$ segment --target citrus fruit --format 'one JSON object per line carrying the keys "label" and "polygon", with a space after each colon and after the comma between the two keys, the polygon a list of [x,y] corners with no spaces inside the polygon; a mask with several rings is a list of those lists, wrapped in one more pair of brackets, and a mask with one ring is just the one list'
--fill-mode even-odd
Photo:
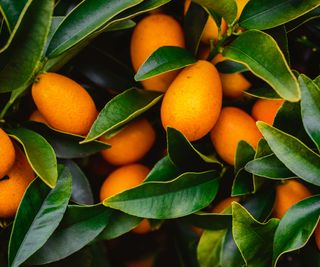
{"label": "citrus fruit", "polygon": [[280,100],[262,99],[258,99],[254,104],[252,108],[252,112],[251,113],[253,118],[257,121],[262,121],[270,125],[272,125],[278,111],[284,102],[284,100]]}
{"label": "citrus fruit", "polygon": [[15,150],[12,142],[9,136],[0,127],[0,179],[4,176],[6,175],[13,165],[15,160]]}

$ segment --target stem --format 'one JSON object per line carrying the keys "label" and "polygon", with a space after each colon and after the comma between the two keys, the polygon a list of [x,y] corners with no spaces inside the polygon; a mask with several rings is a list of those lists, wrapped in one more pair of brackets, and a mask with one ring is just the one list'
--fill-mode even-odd
{"label": "stem", "polygon": [[6,104],[2,110],[0,114],[0,122],[4,122],[5,121],[4,118],[7,112],[12,105],[19,96],[23,93],[25,88],[23,87],[20,88],[16,90],[12,91],[9,101]]}

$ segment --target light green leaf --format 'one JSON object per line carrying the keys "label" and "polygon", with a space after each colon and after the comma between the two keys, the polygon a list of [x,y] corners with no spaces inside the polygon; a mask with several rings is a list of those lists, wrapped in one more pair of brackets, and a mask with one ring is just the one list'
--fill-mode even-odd
{"label": "light green leaf", "polygon": [[23,16],[25,11],[29,5],[31,1],[25,0],[16,1],[8,0],[0,0],[0,12],[2,13],[3,17],[5,20],[10,31],[11,33],[19,20],[19,18]]}

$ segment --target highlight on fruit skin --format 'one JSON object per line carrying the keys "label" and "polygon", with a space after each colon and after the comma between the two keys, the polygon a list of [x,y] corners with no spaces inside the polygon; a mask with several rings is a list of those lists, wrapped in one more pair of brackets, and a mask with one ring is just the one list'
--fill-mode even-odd
{"label": "highlight on fruit skin", "polygon": [[262,121],[270,125],[273,125],[274,120],[278,111],[281,107],[284,102],[284,100],[280,100],[276,99],[275,100],[271,99],[258,99],[253,105],[251,113],[253,118],[257,121]]}
{"label": "highlight on fruit skin", "polygon": [[[156,14],[148,15],[138,22],[131,37],[130,50],[131,61],[135,72],[137,72],[141,65],[147,60],[149,56],[159,48],[163,46],[176,46],[184,48],[185,46],[183,29],[177,21],[172,17],[165,14],[158,13]],[[179,72],[178,70],[176,71],[171,71],[142,81],[143,89],[165,92],[169,85]]]}
{"label": "highlight on fruit skin", "polygon": [[10,138],[4,130],[0,128],[0,179],[5,176],[12,167],[15,161],[15,151],[14,146]]}
{"label": "highlight on fruit skin", "polygon": [[[251,83],[240,73],[219,73],[222,85],[223,93],[225,97],[233,98],[237,98],[242,96],[244,91],[250,88],[251,87]],[[211,60],[214,65],[218,64],[218,63],[226,60],[226,59],[222,54],[218,54]]]}
{"label": "highlight on fruit skin", "polygon": [[146,119],[140,119],[132,122],[118,133],[114,136],[108,139],[103,136],[100,140],[107,143],[111,145],[111,148],[101,151],[101,154],[106,161],[114,165],[122,165],[132,163],[137,161],[144,157],[153,145],[155,141],[156,135],[155,131],[150,122]]}
{"label": "highlight on fruit skin", "polygon": [[[141,164],[136,163],[122,166],[113,171],[105,180],[102,185],[100,189],[100,200],[101,202],[105,199],[141,184],[151,170],[145,166]],[[143,219],[138,226],[131,231],[138,234],[143,234],[147,233],[151,231],[151,227],[149,222],[147,219]]]}
{"label": "highlight on fruit skin", "polygon": [[238,143],[242,140],[246,141],[248,143],[255,148],[262,136],[257,127],[253,118],[248,114],[242,110],[238,108],[234,107],[224,107],[221,112],[218,120],[216,124],[212,130],[210,134],[211,140],[216,151],[221,158],[230,165],[234,165],[236,152]]}
{"label": "highlight on fruit skin", "polygon": [[222,90],[219,75],[214,65],[207,61],[200,60],[193,65],[187,67],[182,70],[172,83],[165,94],[163,100],[161,107],[161,120],[164,128],[171,127],[175,128],[184,134],[189,141],[195,141],[205,136],[212,128],[218,119],[222,103]]}
{"label": "highlight on fruit skin", "polygon": [[16,145],[15,150],[16,156],[14,164],[10,170],[3,179],[0,180],[0,218],[10,218],[15,216],[16,212],[24,194],[31,181],[36,177],[24,154]]}
{"label": "highlight on fruit skin", "polygon": [[35,82],[32,86],[32,97],[39,111],[50,126],[58,130],[74,134],[85,135],[87,134],[98,114],[94,101],[86,90],[80,85],[68,77],[55,73],[43,73],[38,76]]}

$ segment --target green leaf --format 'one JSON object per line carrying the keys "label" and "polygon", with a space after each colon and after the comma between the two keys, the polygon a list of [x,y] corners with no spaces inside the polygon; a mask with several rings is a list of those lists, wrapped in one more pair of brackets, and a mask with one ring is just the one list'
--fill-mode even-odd
{"label": "green leaf", "polygon": [[304,75],[299,75],[299,79],[301,90],[301,111],[303,124],[306,131],[310,137],[316,145],[320,152],[320,101],[319,103],[320,95],[320,90],[318,86],[310,79]]}
{"label": "green leaf", "polygon": [[113,219],[108,222],[108,223],[106,227],[98,237],[99,240],[110,240],[118,237],[130,231],[134,228],[141,222],[142,218],[141,218],[127,214],[117,210],[113,210],[111,216],[109,217]]}
{"label": "green leaf", "polygon": [[37,175],[51,188],[55,187],[58,176],[56,155],[53,149],[47,141],[42,136],[35,132],[24,128],[18,128],[14,129],[8,129],[8,133],[15,139],[20,142],[23,146],[28,160],[31,166]]}
{"label": "green leaf", "polygon": [[112,213],[111,209],[107,209],[101,205],[91,206],[77,206],[69,205],[65,215],[60,225],[57,229],[41,249],[36,252],[27,263],[34,265],[40,265],[49,263],[63,259],[79,250],[95,239],[103,230],[107,225]]}
{"label": "green leaf", "polygon": [[297,29],[306,23],[311,21],[320,17],[320,9],[318,8],[316,8],[311,11],[285,25],[288,33]]}
{"label": "green leaf", "polygon": [[128,19],[128,20],[119,21],[119,22],[112,24],[108,27],[105,30],[109,32],[111,31],[115,31],[129,29],[135,27],[136,23],[132,20]]}
{"label": "green leaf", "polygon": [[79,167],[74,161],[70,160],[65,160],[64,165],[70,170],[72,177],[72,195],[71,200],[79,204],[83,204],[90,205],[94,203],[93,193],[92,192],[89,181],[85,175]]}
{"label": "green leaf", "polygon": [[52,14],[54,5],[54,1],[33,0],[25,14],[21,22],[21,24],[12,40],[12,42],[8,48],[0,56],[0,92],[9,92],[24,86],[27,87],[26,84],[30,84],[33,77],[37,70],[50,28]]}
{"label": "green leaf", "polygon": [[21,202],[16,215],[10,239],[9,250],[9,267],[15,267],[19,266],[24,262],[39,249],[43,246],[48,239],[58,226],[67,207],[68,202],[71,195],[72,185],[71,175],[67,168],[62,168],[59,173],[59,178],[56,187],[51,190],[39,179],[35,179],[28,188]]}
{"label": "green leaf", "polygon": [[164,219],[175,218],[185,216],[197,211],[207,206],[214,198],[218,190],[219,182],[219,175],[214,171],[207,171],[209,172],[195,173],[185,173],[171,181],[165,182],[146,182],[134,188],[130,189],[104,200],[103,205],[120,210],[128,214],[144,218]]}
{"label": "green leaf", "polygon": [[205,230],[201,236],[197,249],[197,256],[199,264],[202,267],[206,267],[221,266],[220,262],[220,258],[221,248],[224,235],[225,237],[226,230],[219,230],[215,231]]}
{"label": "green leaf", "polygon": [[211,230],[218,230],[225,229],[229,227],[231,227],[232,217],[231,219],[231,214],[217,213],[211,213],[197,212],[186,217],[182,220],[185,220],[193,225],[194,225],[201,228]]}
{"label": "green leaf", "polygon": [[313,81],[319,88],[320,86],[320,75],[316,77]]}
{"label": "green leaf", "polygon": [[238,37],[228,46],[224,49],[223,54],[226,57],[243,64],[255,74],[255,75],[264,80],[283,98],[291,102],[299,101],[300,97],[299,85],[295,77],[289,67],[279,47],[273,38],[269,35],[260,31],[255,30],[251,30],[245,32]]}
{"label": "green leaf", "polygon": [[245,263],[243,258],[234,240],[232,233],[232,229],[230,228],[228,229],[227,229],[226,233],[222,241],[221,256],[220,260],[221,266],[226,267],[234,267],[245,266]]}
{"label": "green leaf", "polygon": [[297,177],[273,154],[255,159],[251,161],[246,164],[245,169],[252,174],[267,178],[274,179],[287,179]]}
{"label": "green leaf", "polygon": [[222,165],[216,158],[216,157],[212,155],[208,156],[203,154],[196,149],[186,138],[183,134],[174,128],[168,127],[167,130],[167,148],[169,157],[174,164],[180,168],[187,170],[194,170],[195,168],[198,170],[204,170],[210,168],[212,169],[213,165]]}
{"label": "green leaf", "polygon": [[295,0],[278,1],[276,0],[250,0],[244,9],[239,19],[239,25],[246,29],[258,29],[262,30],[272,28],[286,23],[304,14],[320,5],[318,0],[299,1]]}
{"label": "green leaf", "polygon": [[235,178],[232,187],[232,194],[230,195],[235,196],[244,195],[252,192],[254,188],[253,187],[253,179],[252,175],[247,172],[244,167],[245,167],[246,163],[250,161],[254,158],[255,154],[255,151],[251,145],[246,142],[242,140],[238,143],[238,144],[236,152],[235,165],[234,171],[235,175]]}
{"label": "green leaf", "polygon": [[157,92],[148,91],[141,89],[133,88],[127,90],[113,98],[112,100],[107,103],[98,116],[96,120],[93,124],[86,138],[82,143],[84,143],[92,141],[103,135],[107,135],[113,131],[118,129],[126,123],[135,118],[150,108],[154,105],[161,99],[162,96],[163,95]]}
{"label": "green leaf", "polygon": [[258,122],[257,125],[259,129],[268,143],[272,150],[279,159],[283,162],[285,166],[299,177],[304,180],[308,182],[319,186],[320,184],[319,178],[320,174],[320,156],[315,153],[299,140],[296,138],[262,122]]}
{"label": "green leaf", "polygon": [[213,12],[224,18],[228,25],[232,25],[236,19],[237,15],[237,5],[236,1],[232,0],[222,0],[218,1],[206,0],[194,0],[192,1],[202,6],[206,9],[211,13]]}
{"label": "green leaf", "polygon": [[281,255],[298,249],[303,247],[307,242],[310,238],[317,225],[319,220],[320,208],[320,195],[315,195],[315,196],[305,199],[299,202],[290,208],[281,220],[275,234],[274,240],[274,244],[273,262],[272,266],[276,266],[277,263]]}
{"label": "green leaf", "polygon": [[168,72],[174,70],[180,69],[195,63],[196,61],[195,57],[188,52],[188,51],[183,48],[174,46],[163,46],[158,49],[151,54],[149,58],[145,61],[139,69],[134,77],[136,81],[141,81],[160,74]]}
{"label": "green leaf", "polygon": [[244,93],[250,96],[251,96],[264,99],[281,99],[281,98],[270,86],[266,85],[267,86],[254,86],[244,91]]}
{"label": "green leaf", "polygon": [[232,203],[232,226],[233,236],[236,243],[246,263],[246,266],[265,267],[270,266],[272,259],[272,247],[274,234],[279,222],[279,219],[272,219],[265,223],[261,223],[254,219],[252,216],[244,207],[237,203]]}
{"label": "green leaf", "polygon": [[110,147],[110,145],[102,142],[96,141],[88,142],[90,143],[78,144],[84,140],[82,136],[70,134],[71,133],[66,133],[53,129],[46,125],[42,123],[32,122],[27,122],[25,126],[41,134],[50,144],[53,148],[58,158],[66,159],[81,158],[89,156],[102,150]]}
{"label": "green leaf", "polygon": [[220,62],[219,62],[215,65],[217,69],[220,73],[240,73],[244,72],[248,70],[243,64],[229,60],[224,60]]}
{"label": "green leaf", "polygon": [[10,31],[11,32],[12,32],[18,21],[20,17],[22,17],[24,14],[23,10],[27,8],[29,5],[27,7],[28,0],[13,1],[9,0],[0,0],[0,10],[5,20]]}
{"label": "green leaf", "polygon": [[144,181],[144,182],[157,181],[168,181],[173,179],[180,175],[182,172],[179,168],[174,165],[170,159],[169,156],[165,156],[155,164],[155,165],[148,174]]}
{"label": "green leaf", "polygon": [[49,58],[56,57],[82,41],[122,11],[142,2],[142,0],[125,0],[121,1],[113,0],[108,1],[100,0],[87,0],[82,2],[68,14],[55,33],[50,43],[46,53]]}

